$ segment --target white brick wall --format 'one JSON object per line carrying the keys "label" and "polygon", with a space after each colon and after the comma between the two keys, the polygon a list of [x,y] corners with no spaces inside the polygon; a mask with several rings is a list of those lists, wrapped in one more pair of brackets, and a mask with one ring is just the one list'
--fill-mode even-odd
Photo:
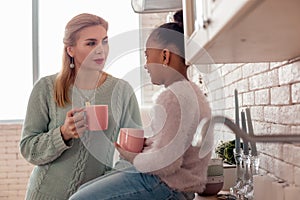
{"label": "white brick wall", "polygon": [[270,102],[270,93],[269,89],[260,89],[262,90],[258,90],[254,92],[255,94],[255,105],[268,105]]}
{"label": "white brick wall", "polygon": [[291,93],[289,84],[284,86],[271,88],[271,104],[276,105],[286,105],[290,103],[290,99]]}
{"label": "white brick wall", "polygon": [[299,61],[291,64],[288,64],[279,68],[279,81],[280,85],[288,84],[298,82],[300,81],[299,72],[300,74],[300,63]]}
{"label": "white brick wall", "polygon": [[[239,96],[240,110],[248,106],[251,111],[255,134],[300,134],[300,60],[271,63],[226,64],[216,66],[213,70],[213,74],[207,74],[206,83],[211,97],[211,105],[216,105],[212,109],[220,112],[223,108],[223,111],[226,115],[234,120],[234,101],[233,97],[235,88],[239,91]],[[257,144],[261,159],[261,167],[263,171],[271,173],[278,178],[286,181],[291,184],[300,185],[300,154],[298,153],[300,149],[300,144],[269,144],[262,143]],[[227,133],[229,132],[225,127],[225,130],[216,129],[216,137],[226,139],[233,137]],[[222,90],[224,95],[224,99],[226,107],[219,106],[213,101],[222,101],[216,97],[215,92],[221,93],[220,90]],[[221,77],[217,78],[215,77],[219,73]],[[217,81],[222,82],[222,84],[216,84]]]}
{"label": "white brick wall", "polygon": [[299,103],[300,101],[300,83],[296,83],[291,85],[292,86],[291,93],[292,103]]}
{"label": "white brick wall", "polygon": [[27,182],[33,166],[27,162],[23,159],[19,152],[19,144],[21,133],[21,124],[9,124],[5,125],[1,124],[0,127],[0,146],[1,144],[0,153],[1,158],[0,163],[0,200],[17,200],[24,199],[25,195]]}

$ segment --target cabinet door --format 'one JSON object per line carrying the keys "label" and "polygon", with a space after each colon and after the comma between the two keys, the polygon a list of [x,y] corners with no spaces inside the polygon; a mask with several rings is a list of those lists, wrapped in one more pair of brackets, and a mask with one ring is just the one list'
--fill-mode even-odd
{"label": "cabinet door", "polygon": [[183,8],[186,13],[185,17],[186,29],[188,29],[188,34],[189,38],[186,42],[186,59],[189,64],[202,64],[225,63],[223,62],[232,60],[232,57],[236,58],[235,54],[235,49],[232,51],[234,44],[230,42],[238,37],[234,34],[232,34],[227,37],[221,37],[229,33],[230,33],[234,26],[239,23],[239,20],[243,18],[253,11],[262,0],[183,0]]}
{"label": "cabinet door", "polygon": [[185,25],[186,43],[185,49],[186,53],[186,58],[187,64],[195,64],[196,54],[208,41],[208,33],[207,29],[204,28],[204,24],[207,14],[207,6],[205,6],[206,1],[198,0],[183,0],[184,22]]}
{"label": "cabinet door", "polygon": [[229,21],[236,15],[238,11],[240,11],[242,7],[244,7],[247,3],[257,1],[255,0],[202,0],[206,2],[205,4],[207,7],[207,16],[208,24],[206,28],[208,32],[208,40],[210,40],[214,38]]}
{"label": "cabinet door", "polygon": [[256,0],[183,0],[183,7],[185,11],[185,16],[186,20],[185,23],[190,23],[186,29],[188,32],[188,38],[186,42],[186,59],[188,63],[193,64],[198,64],[199,57],[201,57],[201,63],[213,63],[212,59],[208,53],[203,47],[207,45],[221,30],[233,17],[243,7],[250,2],[258,1]]}

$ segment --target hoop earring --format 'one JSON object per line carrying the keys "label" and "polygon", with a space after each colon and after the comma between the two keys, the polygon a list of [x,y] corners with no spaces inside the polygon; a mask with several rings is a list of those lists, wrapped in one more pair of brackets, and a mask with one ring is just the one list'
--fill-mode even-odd
{"label": "hoop earring", "polygon": [[74,58],[72,56],[70,59],[70,64],[69,66],[72,70],[75,66],[74,61]]}

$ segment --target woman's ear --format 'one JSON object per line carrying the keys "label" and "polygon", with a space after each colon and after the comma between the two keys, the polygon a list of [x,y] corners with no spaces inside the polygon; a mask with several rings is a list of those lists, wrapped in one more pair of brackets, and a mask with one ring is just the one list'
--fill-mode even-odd
{"label": "woman's ear", "polygon": [[67,52],[70,57],[74,57],[74,52],[72,46],[70,46],[66,48]]}
{"label": "woman's ear", "polygon": [[170,51],[167,49],[163,49],[162,51],[162,55],[163,63],[164,65],[168,65],[170,61]]}

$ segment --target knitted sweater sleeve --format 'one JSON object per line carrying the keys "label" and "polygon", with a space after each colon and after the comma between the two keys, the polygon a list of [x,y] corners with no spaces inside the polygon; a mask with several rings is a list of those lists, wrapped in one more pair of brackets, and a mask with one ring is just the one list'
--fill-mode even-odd
{"label": "knitted sweater sleeve", "polygon": [[20,144],[20,150],[22,155],[26,160],[35,165],[41,165],[46,164],[58,158],[64,151],[71,147],[66,145],[61,136],[60,128],[59,127],[48,129],[48,126],[50,122],[50,98],[52,98],[48,91],[53,92],[53,87],[49,89],[49,84],[47,84],[47,80],[43,78],[34,85],[34,86],[30,96],[27,108],[25,120],[23,126]]}
{"label": "knitted sweater sleeve", "polygon": [[114,94],[112,102],[115,99],[119,99],[114,103],[118,103],[122,105],[118,106],[121,108],[120,115],[121,113],[120,122],[120,128],[141,128],[142,126],[141,118],[140,113],[138,102],[135,94],[133,89],[129,83],[123,80],[119,80],[118,87],[118,94]]}

